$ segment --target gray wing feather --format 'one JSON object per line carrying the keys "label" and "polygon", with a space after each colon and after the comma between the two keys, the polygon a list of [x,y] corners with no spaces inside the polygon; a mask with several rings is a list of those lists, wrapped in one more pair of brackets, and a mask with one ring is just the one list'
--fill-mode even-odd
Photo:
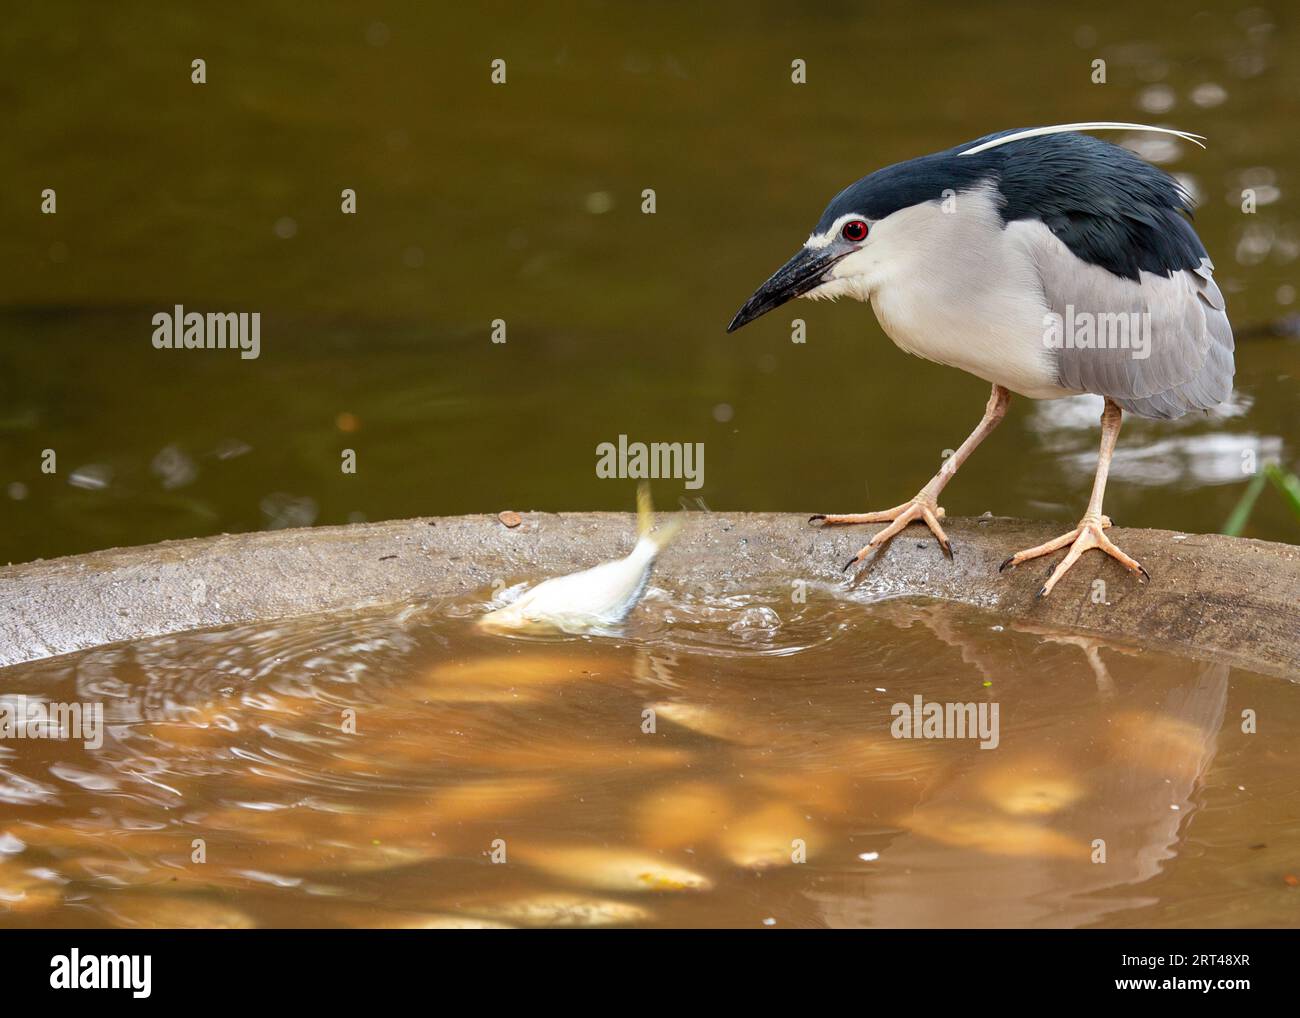
{"label": "gray wing feather", "polygon": [[1074,347],[1068,343],[1056,351],[1059,384],[1068,389],[1107,396],[1124,409],[1144,418],[1174,419],[1194,410],[1207,410],[1225,401],[1232,394],[1234,341],[1222,293],[1213,278],[1211,261],[1205,257],[1197,269],[1175,271],[1168,277],[1143,271],[1138,281],[1127,280],[1076,258],[1062,242],[1044,230],[1034,247],[1033,258],[1048,309],[1068,322],[1088,312],[1095,323],[1112,322],[1113,335],[1124,335],[1118,316],[1130,316],[1123,321],[1141,328],[1145,339],[1120,346]]}

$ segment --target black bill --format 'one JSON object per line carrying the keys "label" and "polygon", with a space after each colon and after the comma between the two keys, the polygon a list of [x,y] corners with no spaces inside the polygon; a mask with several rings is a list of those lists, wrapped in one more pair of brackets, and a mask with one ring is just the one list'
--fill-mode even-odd
{"label": "black bill", "polygon": [[768,312],[806,293],[827,281],[829,268],[853,250],[833,245],[824,249],[803,248],[768,279],[742,306],[726,329],[731,333]]}

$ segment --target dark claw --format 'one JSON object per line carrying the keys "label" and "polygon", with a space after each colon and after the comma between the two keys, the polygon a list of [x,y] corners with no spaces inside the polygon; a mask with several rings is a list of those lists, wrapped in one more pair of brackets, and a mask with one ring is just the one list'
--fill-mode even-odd
{"label": "dark claw", "polygon": [[1039,600],[1045,596],[1047,592],[1047,587],[1045,583],[1035,595],[1035,600]]}
{"label": "dark claw", "polygon": [[1015,557],[1014,554],[1005,559],[998,568],[998,572],[1001,573],[1005,571],[1008,566],[1012,563]]}
{"label": "dark claw", "polygon": [[820,520],[826,520],[826,514],[815,514],[810,516],[808,522],[811,523]]}
{"label": "dark claw", "polygon": [[941,547],[946,557],[952,560],[953,558],[953,552],[949,542],[941,542]]}
{"label": "dark claw", "polygon": [[1139,564],[1139,570],[1141,574],[1145,579],[1146,582],[1151,582],[1151,577],[1149,573],[1145,567]]}
{"label": "dark claw", "polygon": [[847,572],[847,570],[860,560],[856,554],[854,557],[850,559],[842,569],[842,572]]}

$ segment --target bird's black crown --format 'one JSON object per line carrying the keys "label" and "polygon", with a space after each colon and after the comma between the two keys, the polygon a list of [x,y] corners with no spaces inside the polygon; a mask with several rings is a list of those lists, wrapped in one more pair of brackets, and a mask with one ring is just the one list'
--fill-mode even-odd
{"label": "bird's black crown", "polygon": [[1122,147],[1079,132],[1043,135],[1007,143],[972,155],[961,155],[966,150],[1019,131],[1013,130],[990,135],[947,150],[885,167],[847,187],[834,198],[821,217],[815,232],[824,233],[842,214],[859,213],[872,220],[882,219],[894,212],[924,202],[942,200],[945,191],[963,193],[988,182],[998,189],[1002,222],[1040,219],[1078,258],[1135,281],[1141,270],[1167,276],[1175,271],[1198,267],[1206,253],[1189,222],[1193,201],[1176,179]]}

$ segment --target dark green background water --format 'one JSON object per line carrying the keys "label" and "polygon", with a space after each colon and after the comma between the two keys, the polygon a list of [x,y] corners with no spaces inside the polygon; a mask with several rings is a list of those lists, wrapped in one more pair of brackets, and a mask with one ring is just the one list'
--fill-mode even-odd
{"label": "dark green background water", "polygon": [[[714,509],[857,511],[894,505],[917,490],[980,416],[986,383],[896,351],[864,305],[802,304],[729,337],[722,329],[746,296],[802,242],[829,197],[868,170],[1007,127],[1099,119],[1162,122],[1209,136],[1209,151],[1182,147],[1165,165],[1200,191],[1199,222],[1238,330],[1294,312],[1300,227],[1294,207],[1300,116],[1297,15],[1285,6],[1127,4],[1100,11],[1061,5],[702,4],[338,5],[43,4],[7,14],[0,63],[4,135],[0,208],[0,562],[271,525],[497,510],[631,508],[634,482],[596,479],[595,445],[618,439],[706,443],[704,501]],[[1235,406],[1219,419],[1126,425],[1106,507],[1121,524],[1217,531],[1244,487],[1243,450],[1296,467],[1300,346],[1294,339],[1242,339]],[[949,514],[993,512],[1075,521],[1087,498],[1098,438],[1093,404],[1015,401],[1008,421],[972,459],[944,498]],[[250,362],[228,351],[155,351],[150,317],[178,302],[192,310],[262,312],[262,357]],[[1267,491],[1246,533],[1296,542],[1300,528]],[[1262,197],[1257,215],[1241,213],[1241,188],[1254,185]],[[655,495],[669,506],[684,492],[681,482],[659,481]],[[57,189],[58,214],[40,215],[40,191]],[[357,189],[358,215],[340,214],[342,188]],[[489,62],[508,60],[508,84],[491,85]],[[790,343],[789,320],[807,320],[807,344]],[[792,59],[807,60],[808,84],[790,83]],[[193,58],[207,60],[207,85],[190,83]],[[508,343],[490,343],[490,322],[508,322]],[[342,449],[357,450],[358,473],[341,473]],[[657,214],[639,211],[645,187],[657,190]],[[40,473],[45,448],[57,452],[57,474]],[[1096,58],[1107,60],[1107,84],[1089,80]]]}

